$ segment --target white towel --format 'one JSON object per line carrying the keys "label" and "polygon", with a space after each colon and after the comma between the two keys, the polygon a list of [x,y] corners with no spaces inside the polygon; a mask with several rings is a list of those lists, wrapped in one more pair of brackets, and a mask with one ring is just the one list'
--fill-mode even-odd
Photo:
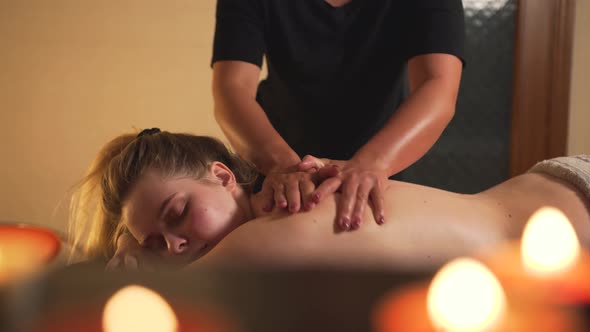
{"label": "white towel", "polygon": [[544,173],[561,179],[569,183],[582,192],[588,201],[590,201],[590,155],[576,155],[578,156],[564,157],[560,157],[539,162],[531,168],[528,172],[535,172]]}

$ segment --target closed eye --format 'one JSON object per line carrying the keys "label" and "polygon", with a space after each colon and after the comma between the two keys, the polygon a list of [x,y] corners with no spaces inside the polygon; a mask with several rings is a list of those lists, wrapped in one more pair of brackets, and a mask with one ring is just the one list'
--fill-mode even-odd
{"label": "closed eye", "polygon": [[187,214],[189,209],[189,207],[188,200],[181,209],[181,210],[176,213],[171,213],[169,218],[167,220],[167,225],[170,227],[176,227],[182,223],[182,222],[185,218]]}

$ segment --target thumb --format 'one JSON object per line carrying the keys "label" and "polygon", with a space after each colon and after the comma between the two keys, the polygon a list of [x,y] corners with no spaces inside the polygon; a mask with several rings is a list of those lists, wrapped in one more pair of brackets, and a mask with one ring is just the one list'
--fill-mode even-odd
{"label": "thumb", "polygon": [[315,169],[319,169],[325,166],[324,162],[322,160],[311,155],[306,155],[298,165],[298,170],[301,171],[306,171],[315,168]]}
{"label": "thumb", "polygon": [[331,164],[323,167],[318,170],[318,174],[320,179],[324,179],[337,176],[342,172],[338,166],[339,165]]}
{"label": "thumb", "polygon": [[261,191],[254,195],[253,203],[255,206],[256,210],[260,209],[264,212],[271,212],[273,208],[274,202],[274,198],[273,194],[274,192],[271,185],[269,183],[265,182],[262,187]]}

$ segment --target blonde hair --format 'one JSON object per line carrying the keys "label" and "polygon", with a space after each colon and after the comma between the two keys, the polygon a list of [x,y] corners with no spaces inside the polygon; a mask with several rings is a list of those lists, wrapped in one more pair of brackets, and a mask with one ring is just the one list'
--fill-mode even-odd
{"label": "blonde hair", "polygon": [[127,230],[121,221],[122,207],[127,196],[137,181],[148,169],[158,171],[163,177],[187,176],[199,179],[205,175],[210,164],[215,161],[221,162],[228,166],[236,176],[236,180],[247,192],[251,192],[258,175],[253,166],[233,153],[220,141],[211,137],[178,133],[158,132],[150,135],[124,134],[113,139],[102,148],[73,193],[70,207],[69,236],[72,246],[80,249],[85,259],[98,259],[107,260],[115,254],[117,238]]}

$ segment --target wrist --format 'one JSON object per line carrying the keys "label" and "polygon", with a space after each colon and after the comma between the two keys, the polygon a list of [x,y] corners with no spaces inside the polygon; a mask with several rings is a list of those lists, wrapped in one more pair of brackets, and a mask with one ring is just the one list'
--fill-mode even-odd
{"label": "wrist", "polygon": [[385,176],[389,176],[390,169],[390,165],[385,161],[378,157],[380,156],[364,153],[362,154],[356,154],[351,158],[350,163],[358,165],[363,168],[367,169],[367,168],[372,170],[378,173],[384,174]]}
{"label": "wrist", "polygon": [[302,160],[294,152],[291,154],[286,154],[282,155],[274,154],[275,157],[270,160],[261,170],[263,174],[267,175],[274,172],[284,172],[285,170],[294,169]]}

